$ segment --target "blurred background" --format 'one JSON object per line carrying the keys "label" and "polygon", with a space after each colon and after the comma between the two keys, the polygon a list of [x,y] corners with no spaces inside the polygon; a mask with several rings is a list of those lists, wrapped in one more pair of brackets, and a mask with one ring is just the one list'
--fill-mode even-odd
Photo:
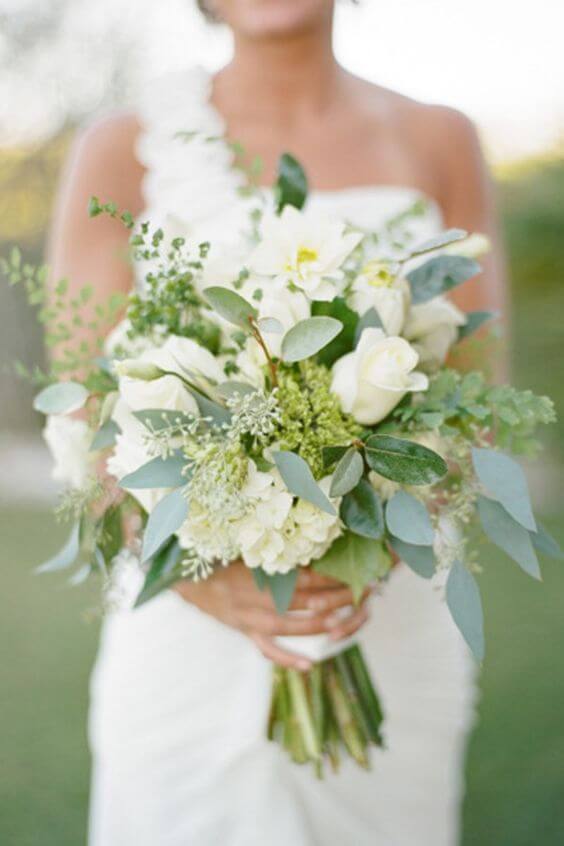
{"label": "blurred background", "polygon": [[[564,64],[561,47],[564,13],[560,0],[475,0],[466,4],[444,0],[364,0],[356,7],[345,1],[339,4],[335,48],[342,63],[354,72],[423,100],[448,103],[467,112],[478,124],[497,185],[511,280],[513,382],[553,396],[563,420],[546,435],[545,449],[531,476],[537,502],[547,527],[562,541],[564,379]],[[42,338],[23,299],[0,278],[0,692],[0,843],[10,846],[75,846],[85,840],[89,767],[86,739],[87,681],[95,653],[98,626],[95,587],[71,589],[60,579],[32,576],[33,566],[57,548],[65,529],[55,524],[49,511],[56,499],[37,417],[30,411],[33,389],[14,375],[13,360],[30,365],[42,359]],[[76,127],[109,110],[131,106],[147,78],[197,62],[215,70],[230,54],[228,34],[202,23],[192,0],[0,0],[0,256],[18,242],[31,262],[41,260],[58,174]],[[464,816],[464,846],[555,846],[564,842],[564,563],[545,561],[543,584],[532,583],[512,563],[493,553],[481,581],[485,603],[489,652],[481,679],[479,722],[470,743]]]}

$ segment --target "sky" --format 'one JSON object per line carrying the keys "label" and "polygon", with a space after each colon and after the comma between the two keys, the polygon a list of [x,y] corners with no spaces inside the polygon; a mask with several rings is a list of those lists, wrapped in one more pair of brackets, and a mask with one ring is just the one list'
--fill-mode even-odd
{"label": "sky", "polygon": [[[564,0],[361,0],[359,7],[339,0],[334,47],[341,62],[354,73],[424,101],[441,102],[463,110],[478,123],[490,155],[497,160],[515,159],[564,140],[564,61],[561,43],[564,31]],[[221,28],[205,26],[190,0],[73,0],[0,0],[0,125],[0,144],[40,139],[56,131],[67,116],[97,112],[134,96],[145,77],[199,62],[213,70],[226,61],[230,53],[230,40]]]}

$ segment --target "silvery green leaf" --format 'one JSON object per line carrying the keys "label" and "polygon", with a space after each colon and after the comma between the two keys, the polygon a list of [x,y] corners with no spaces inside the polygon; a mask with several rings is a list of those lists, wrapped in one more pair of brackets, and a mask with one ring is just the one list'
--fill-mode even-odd
{"label": "silvery green leaf", "polygon": [[339,580],[351,588],[355,602],[360,599],[365,588],[374,581],[385,577],[389,571],[391,564],[391,557],[381,542],[348,532],[336,540],[322,558],[312,564],[315,571]]}
{"label": "silvery green leaf", "polygon": [[439,255],[427,261],[407,274],[407,278],[410,285],[413,304],[419,304],[448,291],[478,274],[482,268],[477,262],[467,257],[451,255]]}
{"label": "silvery green leaf", "polygon": [[383,510],[380,498],[370,483],[365,479],[361,479],[355,488],[343,498],[340,508],[340,516],[347,527],[356,534],[373,539],[380,539],[383,535],[385,529]]}
{"label": "silvery green leaf", "polygon": [[116,443],[116,437],[121,431],[119,426],[114,420],[110,419],[101,426],[95,434],[89,449],[91,452],[103,449],[112,446]]}
{"label": "silvery green leaf", "polygon": [[260,331],[264,333],[271,333],[282,334],[284,331],[284,327],[282,323],[277,319],[272,317],[265,317],[257,320],[257,325]]}
{"label": "silvery green leaf", "polygon": [[278,164],[278,177],[274,189],[276,200],[278,214],[282,211],[285,205],[291,205],[298,209],[302,209],[307,198],[308,186],[306,174],[300,163],[289,153],[283,153],[280,157]]}
{"label": "silvery green leaf", "polygon": [[190,391],[194,397],[198,405],[199,410],[203,417],[210,418],[215,425],[219,426],[228,425],[231,421],[232,416],[229,410],[215,401],[210,399],[192,387]]}
{"label": "silvery green leaf", "polygon": [[530,533],[508,513],[500,503],[479,495],[477,502],[478,513],[484,532],[492,542],[504,551],[527,573],[533,577],[540,580],[541,576],[538,561],[532,543]]}
{"label": "silvery green leaf", "polygon": [[203,293],[205,297],[215,311],[227,321],[248,331],[251,330],[252,323],[257,317],[257,311],[250,303],[234,291],[225,287],[217,286],[213,286],[205,289]]}
{"label": "silvery green leaf", "polygon": [[488,321],[497,317],[497,313],[488,311],[474,311],[466,313],[466,322],[463,326],[459,327],[458,334],[458,340],[462,340],[472,334]]}
{"label": "silvery green leaf", "polygon": [[419,546],[432,546],[434,538],[434,533],[430,518],[426,508],[419,500],[404,491],[398,491],[388,502],[386,508],[386,524],[391,534],[407,543]]}
{"label": "silvery green leaf", "polygon": [[483,612],[479,588],[475,578],[461,562],[457,560],[453,564],[448,577],[446,587],[446,600],[453,619],[473,653],[477,661],[481,662],[484,658],[485,648],[483,618]]}
{"label": "silvery green leaf", "polygon": [[534,546],[539,552],[551,558],[558,560],[564,559],[564,553],[558,543],[542,525],[537,520],[537,531],[530,533],[531,539]]}
{"label": "silvery green leaf", "polygon": [[359,319],[355,332],[355,346],[357,345],[365,328],[379,328],[384,329],[384,327],[380,317],[375,307],[370,307]]}
{"label": "silvery green leaf", "polygon": [[448,468],[443,458],[433,451],[421,445],[411,441],[386,435],[372,435],[366,441],[365,456],[370,467],[384,477],[403,484],[414,485],[426,485],[433,484],[441,479],[446,475]]}
{"label": "silvery green leaf", "polygon": [[257,388],[247,383],[233,380],[229,380],[218,386],[217,393],[224,398],[229,399],[237,394],[241,397],[249,395],[257,392]]}
{"label": "silvery green leaf", "polygon": [[151,558],[172,535],[180,529],[188,514],[188,505],[182,489],[177,489],[168,494],[158,503],[150,514],[145,529],[143,541],[142,562]]}
{"label": "silvery green leaf", "polygon": [[451,228],[419,244],[414,248],[410,250],[411,256],[417,256],[446,246],[457,241],[463,240],[468,237],[467,231],[455,228]]}
{"label": "silvery green leaf", "polygon": [[305,460],[295,453],[288,451],[276,451],[272,456],[286,486],[292,494],[309,502],[330,515],[336,515],[335,508],[316,482],[309,466]]}
{"label": "silvery green leaf", "polygon": [[251,569],[252,574],[255,584],[260,591],[262,591],[266,588],[267,582],[268,577],[265,571],[260,567],[256,567]]}
{"label": "silvery green leaf", "polygon": [[182,472],[188,463],[186,458],[180,450],[176,450],[173,454],[164,459],[159,456],[154,458],[131,473],[123,477],[119,482],[120,487],[127,489],[175,488],[186,483],[188,477]]}
{"label": "silvery green leaf", "polygon": [[56,414],[63,414],[75,411],[83,407],[90,394],[84,386],[76,382],[71,381],[67,381],[50,385],[37,394],[33,402],[33,406],[35,410],[47,415]]}
{"label": "silvery green leaf", "polygon": [[180,411],[176,411],[159,409],[147,409],[139,411],[132,411],[134,417],[151,431],[160,431],[163,429],[172,428],[190,424],[194,419],[194,415]]}
{"label": "silvery green leaf", "polygon": [[435,567],[434,552],[432,546],[418,546],[407,543],[395,537],[390,537],[390,543],[392,547],[401,560],[411,568],[415,573],[424,578],[429,579],[434,575]]}
{"label": "silvery green leaf", "polygon": [[74,587],[78,586],[86,581],[92,572],[92,567],[90,563],[83,563],[68,579],[68,584]]}
{"label": "silvery green leaf", "polygon": [[294,569],[285,574],[278,573],[273,575],[265,574],[265,584],[272,596],[278,614],[285,614],[290,606],[294,592],[298,573],[297,569]]}
{"label": "silvery green leaf", "polygon": [[339,497],[343,496],[356,487],[362,476],[364,468],[364,464],[361,456],[356,448],[350,447],[340,460],[335,469],[332,479],[330,490],[330,497]]}
{"label": "silvery green leaf", "polygon": [[527,482],[523,471],[519,464],[511,458],[501,453],[490,449],[473,447],[472,456],[474,468],[479,480],[484,487],[487,493],[500,502],[509,514],[526,529],[532,532],[536,531],[536,525],[531,506]]}
{"label": "silvery green leaf", "polygon": [[160,592],[170,586],[176,579],[175,568],[183,554],[176,538],[171,538],[169,542],[159,550],[153,558],[148,569],[142,589],[136,599],[134,606],[136,608],[155,596]]}
{"label": "silvery green leaf", "polygon": [[69,536],[64,545],[57,554],[46,561],[35,569],[35,572],[39,574],[47,572],[53,572],[68,568],[74,563],[79,553],[80,545],[80,524],[77,522],[73,527]]}
{"label": "silvery green leaf", "polygon": [[342,331],[343,325],[339,320],[326,316],[315,316],[298,322],[285,334],[282,343],[282,359],[287,362],[296,362],[313,356],[326,346]]}

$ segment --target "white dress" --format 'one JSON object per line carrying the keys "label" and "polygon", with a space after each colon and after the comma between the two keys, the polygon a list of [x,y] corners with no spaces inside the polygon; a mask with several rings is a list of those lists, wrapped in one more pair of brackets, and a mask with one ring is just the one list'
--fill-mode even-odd
{"label": "white dress", "polygon": [[[339,774],[318,782],[310,768],[291,764],[281,750],[264,738],[272,669],[248,638],[212,619],[169,590],[137,610],[116,612],[105,624],[91,687],[90,735],[93,758],[90,846],[421,846],[453,846],[458,843],[466,739],[473,720],[474,676],[472,661],[448,613],[440,589],[400,564],[373,604],[371,621],[363,628],[360,638],[384,704],[386,749],[375,751],[370,774],[346,763]],[[221,119],[209,103],[209,77],[200,69],[169,77],[149,89],[140,113],[144,128],[137,151],[148,172],[144,186],[147,205],[145,218],[196,240],[216,240],[240,231],[246,201],[236,192],[243,178],[232,166],[229,153],[218,142],[174,138],[177,132],[197,130],[210,137],[223,134]],[[310,205],[338,213],[360,226],[375,228],[424,197],[407,187],[372,186],[311,194]],[[431,200],[409,222],[419,238],[432,234],[441,226],[440,211]]]}

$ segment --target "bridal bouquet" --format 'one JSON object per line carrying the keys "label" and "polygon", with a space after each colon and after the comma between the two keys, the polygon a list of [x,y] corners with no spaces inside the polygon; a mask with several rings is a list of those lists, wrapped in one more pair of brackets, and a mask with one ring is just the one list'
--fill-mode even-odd
{"label": "bridal bouquet", "polygon": [[[237,254],[214,255],[212,243],[189,248],[182,237],[167,241],[163,232],[93,198],[89,213],[116,216],[131,230],[132,259],[144,268],[145,286],[128,298],[126,319],[108,337],[103,355],[83,342],[71,347],[92,293],[88,288],[69,302],[64,280],[47,296],[44,271],[22,264],[17,250],[3,264],[12,283],[22,282],[49,328],[48,340],[55,351],[52,370],[33,405],[48,418],[44,434],[55,458],[55,476],[69,485],[59,510],[74,521],[66,546],[40,570],[72,569],[73,583],[99,572],[111,596],[123,568],[134,567],[144,576],[137,607],[180,579],[205,579],[237,558],[251,569],[260,590],[270,590],[279,613],[289,609],[299,568],[308,567],[347,584],[358,601],[368,586],[385,581],[398,558],[425,580],[440,572],[450,613],[479,662],[484,656],[482,609],[477,579],[477,550],[485,535],[532,577],[540,577],[536,551],[559,556],[558,546],[533,517],[524,473],[508,453],[531,453],[537,425],[555,420],[551,400],[506,386],[491,386],[480,372],[463,373],[444,365],[448,351],[492,316],[486,313],[464,314],[443,296],[480,272],[474,256],[484,239],[451,229],[424,243],[411,243],[390,225],[387,237],[304,211],[306,179],[298,163],[288,155],[282,157],[272,207],[255,213]],[[319,774],[327,760],[336,768],[343,750],[366,768],[371,744],[382,745],[382,711],[358,643],[330,644],[318,636],[287,640],[285,646],[317,659],[310,673],[275,667],[268,736],[285,747],[296,762],[313,762]],[[120,302],[96,309],[97,326],[114,321]],[[70,327],[60,316],[71,311]],[[124,525],[130,537],[125,549]]]}

